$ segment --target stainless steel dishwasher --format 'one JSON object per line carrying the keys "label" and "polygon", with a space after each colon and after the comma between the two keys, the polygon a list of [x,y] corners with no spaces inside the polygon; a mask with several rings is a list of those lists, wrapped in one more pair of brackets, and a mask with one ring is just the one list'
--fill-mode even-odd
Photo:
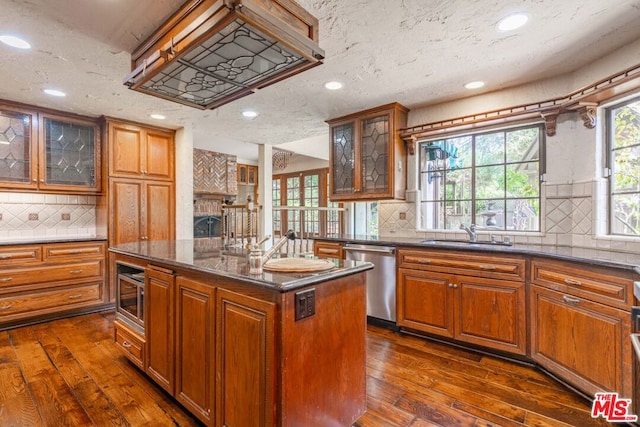
{"label": "stainless steel dishwasher", "polygon": [[351,244],[345,244],[346,260],[366,261],[374,264],[374,269],[367,271],[367,315],[371,318],[395,323],[396,319],[396,267],[395,248],[386,246]]}

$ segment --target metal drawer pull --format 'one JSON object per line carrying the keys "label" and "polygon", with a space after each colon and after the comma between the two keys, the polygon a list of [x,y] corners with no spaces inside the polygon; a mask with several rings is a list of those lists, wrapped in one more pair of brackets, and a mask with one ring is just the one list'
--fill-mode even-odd
{"label": "metal drawer pull", "polygon": [[122,344],[123,347],[128,349],[132,347],[132,344],[126,341],[123,341]]}
{"label": "metal drawer pull", "polygon": [[70,299],[78,299],[82,297],[82,295],[80,294],[73,294],[75,295],[71,295],[67,298]]}
{"label": "metal drawer pull", "polygon": [[13,278],[11,277],[8,277],[0,279],[0,282],[8,282],[13,280]]}
{"label": "metal drawer pull", "polygon": [[12,255],[0,255],[0,259],[11,259],[12,257]]}
{"label": "metal drawer pull", "polygon": [[79,254],[82,252],[79,250],[70,250],[69,249],[68,254]]}
{"label": "metal drawer pull", "polygon": [[83,269],[78,269],[76,270],[70,270],[69,273],[72,274],[79,274],[83,272]]}
{"label": "metal drawer pull", "polygon": [[490,265],[481,265],[478,267],[482,270],[496,270],[497,268],[496,266]]}
{"label": "metal drawer pull", "polygon": [[0,310],[7,310],[11,308],[12,308],[12,304],[8,304],[10,305],[0,306]]}
{"label": "metal drawer pull", "polygon": [[417,263],[422,264],[430,264],[431,262],[431,260],[427,259],[419,259],[418,258]]}
{"label": "metal drawer pull", "polygon": [[582,284],[580,281],[570,279],[566,278],[565,277],[564,282],[569,285],[574,285],[578,286]]}
{"label": "metal drawer pull", "polygon": [[566,295],[565,296],[564,294],[563,299],[565,302],[575,304],[580,302],[581,300],[577,298],[573,298]]}
{"label": "metal drawer pull", "polygon": [[458,286],[458,285],[453,283],[449,283],[448,287],[449,286],[451,288],[457,288]]}

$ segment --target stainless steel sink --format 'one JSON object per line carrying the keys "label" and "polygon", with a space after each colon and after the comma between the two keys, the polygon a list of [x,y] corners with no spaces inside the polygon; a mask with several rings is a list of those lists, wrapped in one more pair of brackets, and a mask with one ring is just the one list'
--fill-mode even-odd
{"label": "stainless steel sink", "polygon": [[500,241],[475,241],[475,242],[468,240],[441,239],[428,239],[419,242],[420,244],[431,245],[449,245],[472,246],[511,246],[513,243],[509,243]]}

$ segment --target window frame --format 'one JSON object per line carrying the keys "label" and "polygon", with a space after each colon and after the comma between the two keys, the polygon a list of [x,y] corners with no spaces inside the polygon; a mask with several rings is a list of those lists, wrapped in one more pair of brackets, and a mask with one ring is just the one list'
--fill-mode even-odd
{"label": "window frame", "polygon": [[[476,182],[476,169],[483,167],[501,166],[506,171],[507,166],[525,162],[508,162],[506,158],[506,149],[503,162],[499,163],[484,164],[479,166],[476,163],[477,150],[475,145],[477,137],[498,132],[509,132],[532,128],[538,128],[538,194],[537,198],[539,210],[538,215],[538,225],[537,230],[522,230],[508,229],[506,218],[503,227],[494,230],[498,232],[511,232],[527,234],[537,234],[542,233],[543,221],[544,201],[542,193],[542,184],[545,180],[546,168],[546,145],[547,137],[544,122],[536,121],[532,122],[520,122],[509,125],[502,125],[481,127],[434,135],[420,139],[416,143],[417,158],[416,162],[417,188],[418,193],[422,196],[423,176],[424,172],[421,167],[423,154],[422,145],[429,142],[444,141],[448,139],[470,137],[472,166],[467,167],[471,172],[471,193],[469,201],[471,221],[478,217],[477,202],[484,200],[498,200],[505,201],[505,211],[508,200],[535,199],[537,197],[526,197],[508,198],[506,190],[507,183],[505,178],[504,191],[504,196],[497,198],[477,199]],[[418,197],[418,219],[417,230],[429,232],[450,232],[456,229],[448,228],[425,228],[422,216],[422,207],[428,202]],[[460,199],[450,200],[445,198],[438,200],[433,200],[432,203],[442,203],[446,208],[446,204],[453,201],[460,203]],[[476,225],[483,226],[481,223]]]}
{"label": "window frame", "polygon": [[[640,238],[640,234],[632,234],[614,233],[615,210],[614,203],[614,157],[614,139],[615,131],[614,126],[613,111],[633,103],[640,102],[640,94],[636,94],[613,103],[609,104],[604,107],[605,137],[605,175],[607,192],[606,215],[607,221],[606,232],[608,236],[617,237],[636,238]],[[616,194],[640,194],[640,190],[633,192],[623,191]],[[620,148],[626,149],[640,146],[640,141],[639,143]]]}

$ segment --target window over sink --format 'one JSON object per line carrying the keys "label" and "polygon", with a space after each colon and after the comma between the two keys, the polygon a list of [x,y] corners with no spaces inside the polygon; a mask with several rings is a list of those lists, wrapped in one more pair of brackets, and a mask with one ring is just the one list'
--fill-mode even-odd
{"label": "window over sink", "polygon": [[460,224],[471,224],[497,230],[531,232],[540,231],[540,184],[544,169],[544,151],[545,133],[541,123],[524,126],[480,131],[475,133],[459,134],[436,139],[423,140],[419,142],[419,177],[421,230],[459,229]]}

